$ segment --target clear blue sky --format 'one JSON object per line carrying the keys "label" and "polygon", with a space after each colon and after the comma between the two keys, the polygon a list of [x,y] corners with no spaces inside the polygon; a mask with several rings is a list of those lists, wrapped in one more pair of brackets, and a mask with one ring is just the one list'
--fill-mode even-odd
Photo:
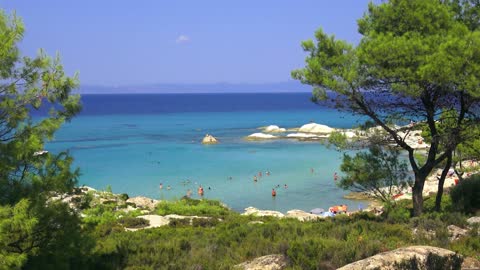
{"label": "clear blue sky", "polygon": [[59,51],[67,72],[79,71],[82,84],[115,85],[127,85],[161,83],[258,83],[281,82],[290,80],[290,70],[302,67],[305,56],[300,47],[300,41],[313,37],[315,30],[321,27],[327,32],[354,43],[358,43],[360,36],[357,32],[356,20],[362,16],[370,0],[283,0],[223,0],[187,1],[183,0],[165,1],[146,0],[136,1],[102,0],[0,0],[0,6],[8,12],[15,10],[24,21],[27,31],[21,46],[23,54],[34,55],[38,48],[44,48],[50,56]]}

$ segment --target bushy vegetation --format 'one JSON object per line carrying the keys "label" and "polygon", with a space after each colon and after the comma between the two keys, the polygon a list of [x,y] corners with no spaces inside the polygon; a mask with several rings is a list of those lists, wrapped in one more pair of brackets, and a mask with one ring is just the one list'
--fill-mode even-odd
{"label": "bushy vegetation", "polygon": [[480,176],[476,175],[466,180],[461,181],[458,185],[453,188],[450,193],[453,205],[457,210],[467,213],[474,213],[480,210]]}
{"label": "bushy vegetation", "polygon": [[219,217],[229,215],[234,213],[224,206],[220,201],[210,200],[198,200],[187,198],[186,197],[176,201],[162,201],[157,204],[155,212],[160,215],[176,214],[181,215],[195,215],[200,216]]}

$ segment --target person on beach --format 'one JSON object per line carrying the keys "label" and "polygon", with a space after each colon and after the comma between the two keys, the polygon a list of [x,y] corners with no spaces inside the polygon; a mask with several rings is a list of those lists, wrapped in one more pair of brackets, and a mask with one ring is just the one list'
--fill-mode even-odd
{"label": "person on beach", "polygon": [[276,193],[275,189],[272,188],[272,194],[271,192],[272,196],[272,197],[276,197]]}

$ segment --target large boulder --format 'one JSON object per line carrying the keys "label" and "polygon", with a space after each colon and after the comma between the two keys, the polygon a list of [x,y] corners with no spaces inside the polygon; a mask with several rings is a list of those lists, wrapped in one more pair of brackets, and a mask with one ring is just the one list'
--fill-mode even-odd
{"label": "large boulder", "polygon": [[468,219],[467,218],[467,222],[469,225],[480,224],[480,216],[474,216],[476,217],[472,217]]}
{"label": "large boulder", "polygon": [[323,217],[321,217],[321,216],[305,212],[305,211],[295,209],[287,212],[285,216],[287,218],[295,218],[301,221],[305,221],[316,220]]}
{"label": "large boulder", "polygon": [[[362,270],[375,269],[390,270],[399,269],[398,264],[406,263],[416,258],[417,269],[431,269],[428,264],[427,259],[430,255],[439,256],[445,259],[445,262],[441,264],[446,267],[441,269],[460,269],[461,260],[455,252],[441,248],[429,246],[412,246],[408,247],[402,248],[378,254],[368,258],[343,266],[337,270]],[[447,268],[448,266],[452,266],[451,268]]]}
{"label": "large boulder", "polygon": [[328,138],[328,136],[315,134],[307,133],[292,133],[287,135],[287,138],[304,139],[313,139]]}
{"label": "large boulder", "polygon": [[454,241],[459,239],[464,236],[468,234],[468,230],[464,229],[454,225],[449,225],[447,228],[448,231],[450,236],[450,241]]}
{"label": "large boulder", "polygon": [[154,209],[156,205],[159,201],[157,200],[141,196],[137,196],[139,197],[133,197],[128,199],[126,202],[134,203],[137,207],[144,208],[146,208],[152,210]]}
{"label": "large boulder", "polygon": [[207,135],[202,139],[202,144],[214,144],[218,143],[218,140],[216,138],[209,134],[205,134]]}
{"label": "large boulder", "polygon": [[256,258],[254,260],[245,262],[237,265],[235,265],[234,269],[255,270],[279,270],[284,269],[287,267],[288,263],[287,264],[287,259],[284,255],[278,254],[274,254],[272,255],[268,255]]}
{"label": "large boulder", "polygon": [[284,217],[284,214],[280,213],[282,212],[267,210],[260,210],[256,208],[252,207],[247,207],[249,208],[246,208],[244,213],[242,213],[242,215],[246,215],[261,216],[272,216],[280,218]]}
{"label": "large boulder", "polygon": [[298,129],[298,132],[303,133],[317,133],[328,134],[334,131],[334,129],[325,125],[323,125],[315,123],[310,123],[304,125]]}
{"label": "large boulder", "polygon": [[279,137],[270,134],[260,133],[254,133],[246,137],[247,140],[256,140],[275,139]]}

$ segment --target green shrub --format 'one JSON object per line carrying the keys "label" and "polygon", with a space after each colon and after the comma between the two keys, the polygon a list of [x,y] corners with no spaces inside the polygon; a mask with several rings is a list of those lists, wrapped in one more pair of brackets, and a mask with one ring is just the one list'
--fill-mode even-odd
{"label": "green shrub", "polygon": [[214,218],[193,218],[192,221],[192,226],[195,227],[212,227],[216,226],[219,222],[218,219]]}
{"label": "green shrub", "polygon": [[402,207],[402,205],[394,205],[390,207],[388,207],[385,211],[384,216],[386,217],[386,221],[390,223],[408,223],[412,214],[410,209]]}
{"label": "green shrub", "polygon": [[118,223],[127,228],[141,228],[146,227],[150,225],[150,222],[147,220],[142,218],[138,218],[130,217],[126,216],[118,219]]}
{"label": "green shrub", "polygon": [[119,195],[119,198],[124,201],[125,201],[129,199],[129,195],[125,193],[123,193]]}
{"label": "green shrub", "polygon": [[431,253],[429,253],[425,262],[424,263],[415,256],[412,258],[403,261],[399,263],[394,263],[394,268],[400,270],[418,270],[422,269],[443,270],[456,270],[456,269],[460,270],[463,259],[459,256],[455,254],[450,256],[445,257],[441,256]]}
{"label": "green shrub", "polygon": [[451,190],[450,194],[454,207],[458,210],[467,213],[474,213],[480,209],[480,175],[476,175],[468,179],[461,182],[457,185]]}
{"label": "green shrub", "polygon": [[221,204],[219,201],[201,199],[203,200],[198,200],[187,198],[182,198],[181,200],[175,201],[162,201],[157,204],[155,212],[159,215],[177,214],[180,215],[195,215],[200,216],[219,217],[223,217],[234,214],[233,212]]}
{"label": "green shrub", "polygon": [[178,219],[170,219],[169,224],[169,226],[174,227],[179,227],[190,226],[190,219],[186,218],[180,218]]}

